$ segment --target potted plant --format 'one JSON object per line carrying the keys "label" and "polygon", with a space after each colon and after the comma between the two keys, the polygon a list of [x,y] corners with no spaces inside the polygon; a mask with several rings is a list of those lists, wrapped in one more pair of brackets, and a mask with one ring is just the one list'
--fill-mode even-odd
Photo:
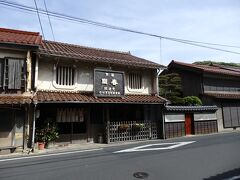
{"label": "potted plant", "polygon": [[129,127],[129,125],[127,124],[122,124],[118,127],[119,131],[126,131]]}
{"label": "potted plant", "polygon": [[44,127],[40,129],[36,129],[36,142],[38,142],[38,146],[39,150],[43,150],[45,147],[49,147],[50,144],[55,141],[58,137],[57,127],[55,125],[49,126],[49,125],[46,127]]}
{"label": "potted plant", "polygon": [[37,143],[38,143],[38,148],[39,150],[43,150],[45,147],[46,138],[45,134],[45,130],[43,129],[36,129],[36,134],[35,138]]}
{"label": "potted plant", "polygon": [[53,142],[59,137],[59,132],[58,134],[57,127],[54,125],[52,125],[52,126],[45,129],[45,136],[46,142],[46,146],[49,148],[53,146]]}

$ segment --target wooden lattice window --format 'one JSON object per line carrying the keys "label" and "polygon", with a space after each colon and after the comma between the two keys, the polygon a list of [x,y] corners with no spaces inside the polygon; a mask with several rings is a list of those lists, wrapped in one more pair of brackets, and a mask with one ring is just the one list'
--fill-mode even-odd
{"label": "wooden lattice window", "polygon": [[142,75],[138,73],[130,73],[128,77],[128,82],[130,90],[131,89],[142,89],[143,85]]}
{"label": "wooden lattice window", "polygon": [[67,86],[71,86],[75,84],[75,69],[73,67],[69,66],[57,66],[56,69],[56,84],[61,85]]}

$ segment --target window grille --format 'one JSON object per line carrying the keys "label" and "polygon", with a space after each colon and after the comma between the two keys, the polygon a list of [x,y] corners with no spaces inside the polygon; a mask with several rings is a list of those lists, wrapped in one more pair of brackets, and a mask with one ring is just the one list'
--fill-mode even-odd
{"label": "window grille", "polygon": [[75,79],[74,80],[75,71],[73,67],[67,66],[57,66],[56,71],[56,84],[61,85],[70,86],[74,85]]}
{"label": "window grille", "polygon": [[129,87],[131,89],[142,89],[142,84],[143,86],[142,79],[142,75],[140,74],[135,73],[131,73],[131,75],[130,73],[128,77]]}

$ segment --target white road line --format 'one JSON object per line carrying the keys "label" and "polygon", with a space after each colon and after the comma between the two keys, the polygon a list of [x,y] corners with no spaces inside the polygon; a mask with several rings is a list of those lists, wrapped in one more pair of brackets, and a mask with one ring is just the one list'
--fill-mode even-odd
{"label": "white road line", "polygon": [[[178,142],[166,143],[150,144],[142,146],[140,146],[128,149],[117,151],[112,153],[116,153],[133,152],[139,152],[148,151],[165,150],[177,148],[181,146],[187,145],[196,142],[194,141],[188,141],[186,142]],[[162,147],[155,147],[154,149],[154,146],[164,146]],[[148,148],[148,147],[152,147],[153,148]]]}
{"label": "white road line", "polygon": [[71,154],[85,152],[98,151],[104,149],[102,148],[97,148],[99,149],[94,149],[82,150],[78,151],[64,152],[50,154],[36,155],[24,157],[11,158],[5,159],[0,159],[0,162],[10,161],[19,160],[26,159],[30,159],[44,157],[55,156],[62,155]]}

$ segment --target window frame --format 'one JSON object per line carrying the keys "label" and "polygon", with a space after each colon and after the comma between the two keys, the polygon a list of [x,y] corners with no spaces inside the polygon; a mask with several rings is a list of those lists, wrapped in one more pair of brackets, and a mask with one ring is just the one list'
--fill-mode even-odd
{"label": "window frame", "polygon": [[[53,69],[53,87],[55,87],[57,89],[61,89],[72,90],[76,89],[77,85],[77,69],[74,65],[58,64],[54,64]],[[57,84],[56,80],[57,76],[56,78],[57,74],[57,67],[69,67],[73,68],[74,72],[73,76],[74,80],[74,81],[73,85],[63,85]]]}
{"label": "window frame", "polygon": [[[127,75],[127,87],[129,92],[142,92],[144,89],[144,83],[145,85],[144,79],[145,79],[143,74],[142,74],[139,72],[129,72]],[[132,75],[133,74],[142,76],[141,77],[141,88],[139,89],[135,89],[130,87],[130,75]]]}
{"label": "window frame", "polygon": [[[27,85],[27,65],[26,58],[20,57],[15,57],[7,56],[3,58],[0,58],[0,60],[3,60],[3,64],[2,81],[2,87],[0,87],[3,91],[26,91]],[[9,89],[8,87],[9,81],[7,84],[6,81],[8,78],[6,76],[6,61],[10,60],[9,59],[21,60],[23,61],[23,65],[22,69],[23,67],[21,74],[22,74],[21,81],[21,88],[19,89]]]}

